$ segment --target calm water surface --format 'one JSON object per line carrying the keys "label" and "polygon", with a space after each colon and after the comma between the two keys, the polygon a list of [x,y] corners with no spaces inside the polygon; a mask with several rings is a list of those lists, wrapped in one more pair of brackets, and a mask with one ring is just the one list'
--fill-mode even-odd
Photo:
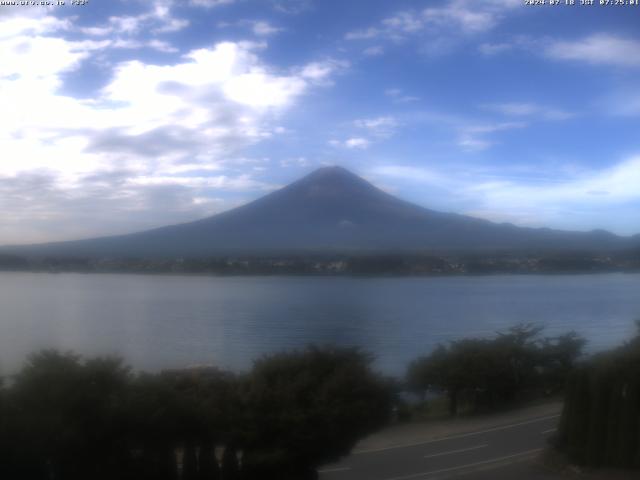
{"label": "calm water surface", "polygon": [[634,334],[634,320],[640,318],[640,275],[512,276],[425,278],[229,277],[148,276],[138,275],[0,273],[0,372],[7,373],[19,367],[29,352],[46,347],[70,349],[83,354],[119,354],[136,368],[149,370],[198,364],[212,364],[236,370],[246,369],[260,354],[316,343],[360,346],[376,355],[376,366],[385,373],[401,374],[410,360],[431,350],[437,343],[466,336],[486,336],[519,322],[543,323],[549,335],[575,330],[588,338],[591,351],[617,345]]}

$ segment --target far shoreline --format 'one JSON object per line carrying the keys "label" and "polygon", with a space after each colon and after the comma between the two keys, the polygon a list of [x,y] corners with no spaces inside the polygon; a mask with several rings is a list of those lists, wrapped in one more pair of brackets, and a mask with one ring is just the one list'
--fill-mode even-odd
{"label": "far shoreline", "polygon": [[6,270],[0,269],[0,274],[45,274],[54,276],[66,274],[85,275],[129,275],[153,277],[222,278],[313,278],[376,279],[428,279],[463,278],[525,277],[597,276],[612,275],[640,275],[640,270],[577,271],[533,272],[502,272],[480,273],[426,273],[422,274],[410,273],[405,274],[391,273],[364,274],[344,273],[234,273],[192,272],[158,271],[155,272],[128,270],[111,271],[103,270],[88,271],[84,270]]}

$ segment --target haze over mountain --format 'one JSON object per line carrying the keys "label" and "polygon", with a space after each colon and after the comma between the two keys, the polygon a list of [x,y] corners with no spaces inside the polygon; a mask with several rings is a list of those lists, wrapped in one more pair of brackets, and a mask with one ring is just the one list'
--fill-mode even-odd
{"label": "haze over mountain", "polygon": [[11,247],[5,247],[3,251],[31,255],[104,257],[198,257],[214,255],[334,251],[354,252],[392,251],[399,252],[466,250],[615,250],[640,245],[640,236],[621,237],[605,231],[575,232],[517,227],[511,224],[500,224],[463,215],[434,211],[399,199],[377,188],[360,177],[341,167],[324,167],[293,183],[243,206],[194,222],[164,227],[132,234],[83,240]]}

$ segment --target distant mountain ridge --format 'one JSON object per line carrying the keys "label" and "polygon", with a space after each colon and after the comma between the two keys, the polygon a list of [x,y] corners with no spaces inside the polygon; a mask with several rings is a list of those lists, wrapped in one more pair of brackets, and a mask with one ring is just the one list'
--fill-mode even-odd
{"label": "distant mountain ridge", "polygon": [[404,201],[385,192],[342,167],[324,167],[291,184],[245,205],[198,221],[154,229],[132,234],[83,240],[2,248],[3,252],[34,255],[101,257],[198,257],[222,255],[336,251],[388,251],[403,252],[469,250],[616,250],[640,246],[640,236],[621,237],[605,231],[577,232],[519,227],[509,224],[501,224],[463,215],[435,211]]}

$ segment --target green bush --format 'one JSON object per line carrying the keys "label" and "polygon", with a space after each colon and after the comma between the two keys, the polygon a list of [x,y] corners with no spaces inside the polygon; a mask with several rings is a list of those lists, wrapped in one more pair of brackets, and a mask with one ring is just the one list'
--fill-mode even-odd
{"label": "green bush", "polygon": [[[249,374],[238,376],[212,368],[205,368],[134,375],[119,359],[99,358],[85,360],[74,354],[44,351],[31,356],[24,367],[9,384],[0,384],[0,478],[27,480],[121,479],[126,480],[215,479],[222,473],[224,479],[288,479],[314,478],[317,466],[347,454],[358,439],[381,426],[389,416],[392,396],[389,384],[370,369],[370,357],[354,349],[311,347],[303,351],[271,355],[258,360]],[[223,453],[216,458],[216,450]]]}
{"label": "green bush", "polygon": [[594,467],[608,466],[626,468],[640,468],[640,335],[622,347],[611,352],[599,355],[583,367],[571,374],[565,396],[565,406],[560,425],[557,446],[568,455],[573,462]]}
{"label": "green bush", "polygon": [[515,326],[491,339],[464,339],[455,341],[446,346],[440,345],[429,355],[416,360],[409,366],[406,377],[407,383],[413,391],[424,394],[430,391],[443,392],[448,397],[450,414],[455,415],[459,412],[461,402],[469,403],[474,411],[493,408],[514,402],[527,394],[532,396],[547,395],[560,391],[563,387],[567,376],[582,353],[585,341],[574,332],[557,337],[541,337],[542,328],[527,324]]}

